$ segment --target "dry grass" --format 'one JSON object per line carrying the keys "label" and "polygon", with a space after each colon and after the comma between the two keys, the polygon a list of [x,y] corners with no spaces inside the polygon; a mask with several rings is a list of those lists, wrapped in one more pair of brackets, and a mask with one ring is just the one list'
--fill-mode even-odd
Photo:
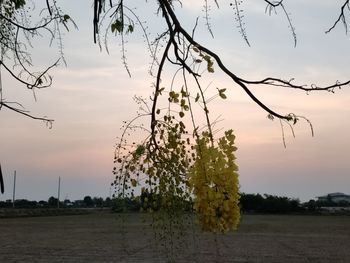
{"label": "dry grass", "polygon": [[121,224],[116,214],[99,214],[47,217],[0,219],[0,262],[137,262],[166,262],[172,260],[176,262],[300,262],[350,262],[350,216],[297,216],[247,215],[243,216],[241,225],[237,231],[224,235],[217,235],[200,232],[188,221],[184,229],[176,230],[173,248],[173,256],[170,252],[171,243],[166,241],[167,248],[161,247],[165,242],[155,242],[155,236],[149,224],[150,220],[144,221],[140,214],[129,214],[124,217],[125,224]]}

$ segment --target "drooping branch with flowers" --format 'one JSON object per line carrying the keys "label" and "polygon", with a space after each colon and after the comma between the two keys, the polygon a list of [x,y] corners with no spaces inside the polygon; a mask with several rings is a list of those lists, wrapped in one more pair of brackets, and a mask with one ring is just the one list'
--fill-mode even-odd
{"label": "drooping branch with flowers", "polygon": [[[307,118],[293,113],[283,113],[269,106],[253,93],[254,87],[266,88],[275,87],[309,92],[324,91],[334,92],[336,89],[350,85],[350,79],[327,86],[298,84],[294,79],[287,80],[277,77],[266,77],[262,79],[248,79],[240,77],[227,67],[217,54],[203,43],[197,41],[195,35],[198,19],[192,31],[186,30],[176,14],[181,8],[181,1],[160,0],[156,2],[156,12],[163,20],[166,29],[159,33],[154,41],[150,41],[147,30],[135,10],[128,7],[126,1],[111,1],[95,0],[94,17],[94,31],[95,41],[99,43],[108,43],[108,30],[120,37],[123,64],[130,75],[125,53],[125,36],[134,32],[134,26],[140,26],[152,59],[150,74],[155,77],[150,104],[144,99],[137,98],[142,110],[137,117],[125,125],[125,130],[116,147],[114,172],[116,176],[115,184],[118,197],[124,197],[138,187],[142,187],[142,193],[153,196],[151,204],[144,201],[145,208],[153,210],[162,208],[170,212],[181,203],[193,202],[202,228],[211,231],[225,231],[236,228],[239,221],[239,213],[238,176],[234,153],[235,152],[233,129],[227,129],[222,137],[217,138],[215,131],[216,120],[212,121],[208,103],[213,97],[207,97],[204,75],[220,70],[231,79],[232,88],[241,88],[253,102],[267,113],[270,119],[280,119],[282,130],[284,124],[292,129],[301,119],[310,124],[312,135],[313,131],[311,123]],[[296,47],[297,38],[290,14],[287,10],[284,0],[276,1],[263,0],[267,4],[266,12],[270,14],[280,9],[286,17]],[[234,1],[230,5],[233,9],[239,32],[249,46],[248,37],[240,5],[243,1]],[[142,141],[130,143],[126,136],[137,130],[141,130],[146,135]],[[213,34],[210,24],[209,7],[208,1],[204,1],[205,23],[210,34]],[[174,70],[174,76],[169,87],[165,83],[165,73],[168,68]],[[226,89],[217,88],[216,98],[226,99]],[[148,125],[135,124],[142,118],[148,118]],[[107,24],[106,34],[100,34],[103,24]],[[205,119],[205,126],[198,125],[198,119]],[[218,8],[220,1],[213,1]],[[201,117],[199,117],[196,108],[200,109]]]}
{"label": "drooping branch with flowers", "polygon": [[[109,21],[107,29],[121,38],[122,62],[130,75],[126,58],[124,37],[133,32],[135,26],[140,26],[144,34],[147,46],[152,58],[150,73],[154,76],[154,87],[150,103],[141,98],[137,98],[142,112],[130,122],[125,123],[125,130],[116,146],[114,173],[116,177],[114,184],[117,190],[117,197],[132,196],[135,190],[140,189],[143,209],[151,211],[165,210],[172,220],[174,211],[183,211],[188,208],[188,202],[192,203],[202,229],[207,231],[224,232],[236,228],[239,222],[238,170],[235,159],[234,135],[232,129],[225,130],[224,136],[217,138],[215,131],[216,120],[212,121],[208,102],[212,98],[205,95],[206,88],[202,76],[220,70],[232,79],[232,88],[240,88],[261,108],[266,111],[270,119],[279,118],[283,132],[283,124],[292,128],[301,119],[310,124],[313,133],[311,122],[306,118],[293,113],[282,113],[266,104],[253,93],[254,87],[268,88],[273,87],[311,92],[318,91],[326,91],[333,92],[337,89],[350,84],[348,80],[324,87],[314,84],[297,84],[294,79],[286,80],[276,77],[268,77],[256,80],[242,78],[229,69],[215,52],[196,40],[195,36],[196,24],[191,32],[185,29],[177,15],[181,2],[176,1],[158,0],[157,5],[157,13],[162,17],[166,29],[158,35],[154,41],[150,41],[145,27],[133,9],[127,7],[126,1],[111,1],[105,5],[104,1],[95,1],[95,40],[100,43],[106,43],[107,36],[99,33],[105,21]],[[285,15],[292,33],[295,46],[297,43],[296,32],[283,1],[267,2],[266,12],[270,14],[280,8]],[[238,26],[243,39],[249,44],[247,33],[238,0],[231,4],[235,7]],[[129,140],[126,136],[140,129],[145,136],[141,141]],[[175,71],[173,81],[167,86],[164,73],[170,68]],[[213,34],[208,18],[208,1],[205,1],[205,17],[209,33]],[[217,89],[217,98],[226,99],[225,89]],[[198,119],[205,119],[205,125],[200,127]],[[198,118],[196,107],[200,109],[202,116]],[[140,119],[147,119],[139,124]],[[105,7],[107,11],[102,16]]]}

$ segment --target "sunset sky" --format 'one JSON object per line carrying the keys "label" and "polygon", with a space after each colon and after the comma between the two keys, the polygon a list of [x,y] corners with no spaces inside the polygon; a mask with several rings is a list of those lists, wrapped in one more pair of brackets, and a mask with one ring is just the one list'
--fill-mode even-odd
{"label": "sunset sky", "polygon": [[[106,197],[110,195],[110,183],[114,180],[112,175],[114,146],[121,131],[122,122],[135,116],[137,107],[132,98],[135,94],[149,97],[152,93],[152,79],[148,73],[150,58],[139,28],[128,38],[127,49],[128,64],[133,77],[129,77],[121,62],[119,38],[111,36],[109,40],[109,54],[93,43],[92,12],[92,1],[80,0],[58,0],[58,4],[75,20],[80,30],[73,29],[63,34],[64,50],[67,67],[62,65],[52,70],[54,81],[52,87],[36,92],[38,102],[34,101],[32,92],[3,75],[3,96],[9,101],[18,101],[36,116],[47,116],[55,120],[52,129],[48,129],[42,122],[29,119],[4,109],[0,110],[0,160],[4,174],[5,194],[0,196],[0,200],[12,199],[13,173],[17,170],[17,184],[16,197],[34,200],[46,200],[51,196],[56,196],[58,177],[62,179],[61,198],[81,199],[86,195]],[[219,71],[214,65],[216,73],[204,76],[213,87],[227,88],[228,100],[216,100],[211,103],[213,120],[219,115],[223,120],[219,125],[225,129],[233,129],[236,135],[237,153],[237,162],[239,166],[241,191],[248,193],[266,193],[298,198],[304,201],[332,192],[350,193],[350,87],[345,87],[334,94],[327,92],[309,93],[277,87],[260,87],[252,90],[265,104],[282,114],[293,113],[307,117],[312,122],[315,134],[314,138],[307,123],[302,121],[295,126],[295,139],[285,126],[286,149],[283,144],[279,120],[267,120],[267,113],[257,106],[242,90]],[[247,34],[251,47],[247,46],[238,31],[230,1],[219,1],[220,9],[216,8],[214,1],[209,1],[212,7],[210,14],[214,38],[206,30],[202,11],[203,0],[184,0],[182,8],[176,3],[176,12],[184,23],[184,27],[191,32],[198,16],[199,24],[196,34],[197,41],[205,45],[217,53],[231,71],[243,78],[257,80],[268,76],[288,80],[294,78],[295,83],[302,84],[316,83],[323,86],[350,79],[350,39],[341,23],[330,34],[324,34],[337,18],[343,1],[286,0],[285,5],[297,33],[297,44],[296,48],[286,18],[280,9],[270,16],[265,13],[265,3],[260,0],[242,2],[241,7],[244,11]],[[137,7],[134,11],[139,14],[142,21],[147,21],[148,28],[153,37],[164,29],[162,17],[157,17],[154,1],[130,0]],[[49,65],[57,56],[57,47],[51,47],[44,37],[34,43],[33,58],[36,66]],[[169,71],[164,74],[171,77],[173,72]]]}

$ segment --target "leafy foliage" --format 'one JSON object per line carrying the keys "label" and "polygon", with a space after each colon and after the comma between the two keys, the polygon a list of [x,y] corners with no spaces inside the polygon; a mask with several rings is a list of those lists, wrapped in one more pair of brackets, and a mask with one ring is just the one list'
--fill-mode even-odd
{"label": "leafy foliage", "polygon": [[[185,123],[182,119],[187,116],[185,112],[192,113],[192,103],[200,103],[199,99],[193,98],[182,87],[179,92],[172,90],[168,92],[167,98],[169,106],[165,114],[161,116],[161,109],[157,110],[157,115],[161,117],[156,119],[155,132],[148,135],[142,143],[135,143],[129,144],[124,136],[117,146],[116,151],[114,172],[116,176],[115,185],[117,192],[117,198],[123,199],[134,196],[135,189],[141,189],[141,210],[151,212],[161,212],[162,218],[167,215],[170,223],[182,213],[188,210],[193,198],[194,209],[198,216],[201,227],[204,231],[223,232],[236,228],[239,222],[238,168],[236,164],[234,153],[236,149],[234,142],[235,137],[232,130],[225,131],[225,135],[215,143],[212,135],[208,129],[199,136],[197,127],[190,133],[187,129]],[[135,120],[126,124],[123,135],[129,134],[126,130],[140,129],[144,132],[143,126],[131,125]],[[178,117],[172,114],[172,107],[180,108]],[[224,95],[225,89],[219,89],[221,99]],[[204,114],[208,117],[209,111],[204,109]],[[146,113],[138,117],[150,116]],[[140,97],[137,101],[145,103]],[[165,93],[165,88],[161,92]],[[211,127],[210,122],[207,127]]]}
{"label": "leafy foliage", "polygon": [[262,196],[263,195],[257,194],[246,194],[242,193],[241,196],[241,208],[243,212],[266,213],[276,213],[280,214],[291,213],[301,212],[302,208],[298,199],[292,199],[287,197],[270,195],[266,194]]}

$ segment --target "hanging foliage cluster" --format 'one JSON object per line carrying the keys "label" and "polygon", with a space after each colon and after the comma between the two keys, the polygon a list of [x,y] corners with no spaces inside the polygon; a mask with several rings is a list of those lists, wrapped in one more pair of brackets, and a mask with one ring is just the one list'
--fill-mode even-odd
{"label": "hanging foliage cluster", "polygon": [[[151,101],[151,108],[143,98],[136,99],[141,109],[136,117],[130,122],[125,124],[125,129],[117,146],[115,159],[116,165],[114,171],[116,178],[114,183],[118,197],[122,198],[129,195],[133,198],[135,191],[140,191],[142,209],[149,212],[160,211],[168,215],[169,223],[173,223],[174,218],[185,211],[194,210],[197,215],[202,229],[206,231],[223,232],[236,228],[239,221],[239,210],[238,177],[234,154],[234,136],[232,130],[227,131],[224,137],[216,141],[213,129],[216,123],[210,120],[208,103],[217,98],[226,99],[225,88],[208,91],[202,87],[200,78],[206,73],[214,74],[215,60],[207,51],[179,35],[178,43],[169,40],[164,48],[164,55],[159,60],[154,52],[158,47],[161,36],[149,48],[154,59],[153,63],[158,66],[154,86],[154,91]],[[162,79],[163,68],[168,60],[172,66],[178,67],[168,88]],[[130,144],[127,135],[131,134],[135,137],[135,130],[140,130],[145,137],[143,141]],[[120,10],[131,11],[122,4],[114,14],[118,22],[126,14]],[[151,118],[149,129],[137,122],[143,117]],[[124,27],[116,28],[116,24],[110,24],[111,30],[123,34],[125,27],[128,23],[124,22]],[[173,56],[170,52],[172,44],[177,50]],[[205,125],[197,125],[198,118],[204,120]],[[171,38],[175,38],[174,32],[170,31]],[[162,12],[167,16],[164,8]]]}
{"label": "hanging foliage cluster", "polygon": [[159,211],[166,212],[171,218],[179,213],[191,210],[196,212],[201,228],[206,231],[217,232],[224,232],[236,228],[239,222],[238,168],[235,162],[234,153],[236,149],[234,142],[235,137],[232,130],[226,131],[224,136],[216,142],[207,127],[199,136],[196,129],[192,132],[188,131],[184,122],[185,112],[191,112],[191,102],[198,101],[198,98],[192,98],[183,87],[179,92],[162,90],[163,94],[168,94],[167,98],[169,105],[164,115],[161,114],[163,110],[158,109],[155,130],[141,143],[134,142],[130,145],[126,139],[129,130],[140,129],[145,132],[146,130],[143,126],[137,125],[135,121],[139,117],[149,116],[147,104],[143,99],[137,98],[138,103],[143,105],[144,114],[141,114],[131,122],[125,124],[125,130],[116,150],[114,172],[116,176],[115,184],[118,198],[129,196],[134,197],[135,190],[140,191],[142,210],[150,212]]}
{"label": "hanging foliage cluster", "polygon": [[190,142],[188,133],[183,122],[175,120],[175,116],[165,115],[163,121],[159,121],[157,125],[156,137],[157,143],[155,148],[153,140],[146,140],[141,144],[134,143],[131,147],[122,141],[117,146],[115,161],[117,165],[114,169],[116,176],[115,185],[117,188],[118,197],[124,197],[128,195],[134,196],[134,190],[137,188],[141,189],[142,203],[142,209],[151,212],[160,209],[172,209],[179,206],[190,199],[188,188],[187,172],[190,164],[190,160],[187,154],[187,149]]}

